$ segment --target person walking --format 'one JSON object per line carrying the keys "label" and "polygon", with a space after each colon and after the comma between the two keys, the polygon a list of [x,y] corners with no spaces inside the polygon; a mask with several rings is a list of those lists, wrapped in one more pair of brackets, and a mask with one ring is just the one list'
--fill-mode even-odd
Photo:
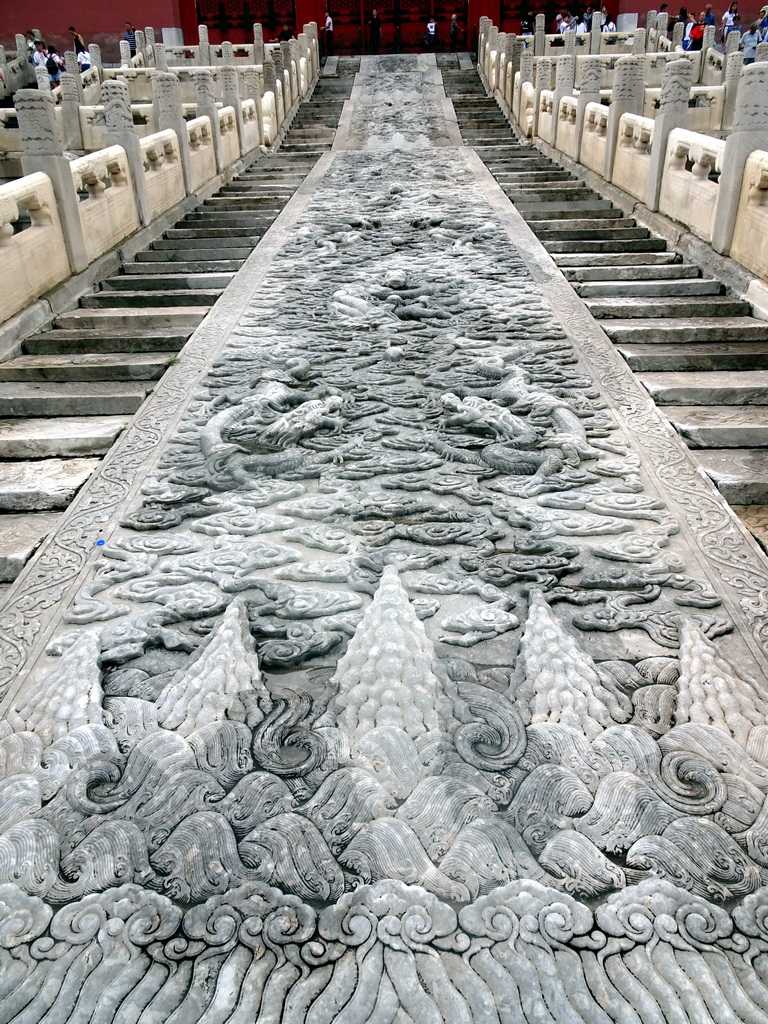
{"label": "person walking", "polygon": [[424,41],[428,50],[434,52],[437,47],[437,25],[433,15],[431,16],[427,24],[427,30]]}
{"label": "person walking", "polygon": [[450,51],[455,53],[459,45],[460,29],[458,21],[457,14],[453,13],[449,28]]}
{"label": "person walking", "polygon": [[85,42],[81,34],[71,25],[68,30],[72,36],[72,48],[76,54],[87,49]]}
{"label": "person walking", "polygon": [[381,36],[381,21],[378,16],[377,9],[373,9],[371,18],[368,23],[369,33],[369,48],[371,54],[379,54]]}
{"label": "person walking", "polygon": [[323,31],[325,35],[325,54],[326,58],[333,55],[333,37],[334,31],[333,20],[328,10],[325,10],[325,22],[323,27]]}

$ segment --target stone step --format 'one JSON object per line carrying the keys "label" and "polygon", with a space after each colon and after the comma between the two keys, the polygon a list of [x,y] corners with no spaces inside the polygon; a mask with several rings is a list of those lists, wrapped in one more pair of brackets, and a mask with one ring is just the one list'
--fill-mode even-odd
{"label": "stone step", "polygon": [[768,405],[768,371],[755,370],[750,372],[732,371],[642,373],[637,376],[658,405]]}
{"label": "stone step", "polygon": [[569,252],[555,255],[552,257],[565,274],[565,268],[588,269],[619,266],[639,268],[649,266],[662,266],[679,263],[682,259],[678,254],[672,251],[659,251],[655,252],[637,252],[585,253]]}
{"label": "stone step", "polygon": [[149,273],[154,272],[145,268],[153,263],[160,263],[165,267],[177,263],[180,267],[194,261],[203,261],[211,263],[234,261],[244,261],[251,253],[256,245],[247,247],[241,246],[219,247],[217,240],[200,239],[201,245],[188,246],[183,243],[187,240],[179,240],[174,247],[144,251],[136,255],[137,262],[133,265],[142,267],[142,272]]}
{"label": "stone step", "polygon": [[74,354],[23,355],[0,364],[0,382],[20,382],[47,381],[58,382],[81,381],[95,381],[156,380],[160,378],[171,363],[178,358],[175,352],[168,350],[148,353]]}
{"label": "stone step", "polygon": [[113,326],[117,329],[117,333],[57,329],[29,337],[23,343],[23,351],[28,355],[106,353],[177,352],[184,346],[189,334],[189,330],[182,333],[126,333],[121,327],[120,319]]}
{"label": "stone step", "polygon": [[208,308],[213,305],[221,293],[221,289],[209,289],[204,291],[184,290],[166,290],[161,293],[155,290],[149,291],[113,291],[99,292],[83,296],[80,301],[82,309],[106,309],[117,310],[125,307],[134,308],[164,306],[199,306]]}
{"label": "stone step", "polygon": [[[152,244],[152,251],[165,253],[193,249],[242,249],[254,247],[258,241],[258,236],[251,225],[250,234],[230,238],[205,236],[199,238],[197,233],[192,236],[175,236],[169,239],[159,239]],[[136,258],[140,260],[146,253],[137,253]],[[195,227],[188,230],[195,231]],[[168,259],[168,255],[163,258]]]}
{"label": "stone step", "polygon": [[583,297],[657,297],[669,299],[680,296],[703,296],[720,295],[723,291],[722,283],[715,280],[694,277],[680,280],[629,280],[595,281],[583,283],[574,283],[575,290]]}
{"label": "stone step", "polygon": [[[614,207],[608,201],[585,201],[575,200],[571,202],[552,202],[530,203],[526,201],[515,203],[516,208],[536,231],[541,223],[553,227],[565,224],[569,230],[579,226],[587,228],[605,226],[612,229],[625,227],[623,223],[614,223],[623,220],[622,211]],[[635,223],[630,221],[628,226],[636,227]],[[600,225],[604,221],[610,221],[608,225]]]}
{"label": "stone step", "polygon": [[169,243],[162,247],[159,242],[168,243],[183,240],[190,246],[198,245],[202,247],[208,244],[215,244],[217,248],[236,247],[257,243],[259,235],[249,228],[235,228],[224,226],[219,228],[191,227],[180,227],[167,230],[163,238],[152,243],[152,248],[173,248]]}
{"label": "stone step", "polygon": [[626,237],[609,239],[610,244],[598,238],[563,239],[561,232],[554,232],[552,238],[545,241],[544,246],[550,254],[559,254],[578,253],[581,260],[585,254],[600,253],[609,248],[613,257],[617,253],[666,252],[666,242],[662,239],[651,237]]}
{"label": "stone step", "polygon": [[752,308],[745,301],[723,296],[681,296],[681,297],[664,301],[654,297],[645,298],[641,297],[623,299],[619,297],[586,299],[586,304],[593,316],[599,319],[622,318],[633,318],[684,317],[688,315],[699,315],[703,317],[732,316],[747,316]]}
{"label": "stone step", "polygon": [[0,384],[0,418],[39,417],[119,416],[132,415],[139,408],[147,394],[147,387],[140,382],[90,382],[44,383],[13,382]]}
{"label": "stone step", "polygon": [[[204,291],[223,290],[233,278],[233,273],[186,273],[180,272],[142,276],[137,273],[130,275],[121,274],[106,279],[100,284],[103,292],[115,292],[161,290],[167,291],[192,290]],[[145,274],[144,268],[138,268]]]}
{"label": "stone step", "polygon": [[768,504],[768,452],[764,449],[747,448],[743,449],[726,448],[722,449],[700,450],[696,455],[697,460],[716,485],[726,500],[733,505]]}
{"label": "stone step", "polygon": [[670,262],[666,265],[613,265],[581,266],[574,264],[563,263],[558,258],[557,263],[561,268],[565,277],[572,282],[605,282],[664,281],[697,278],[701,271],[696,265]]}
{"label": "stone step", "polygon": [[263,234],[276,218],[280,211],[274,211],[272,215],[266,217],[265,213],[221,211],[189,215],[182,224],[189,228],[204,227],[226,228],[230,227],[247,229],[247,234],[250,236]]}
{"label": "stone step", "polygon": [[768,342],[736,342],[732,343],[696,343],[640,345],[617,345],[618,350],[632,369],[638,372],[731,370],[768,370]]}
{"label": "stone step", "polygon": [[537,205],[545,202],[556,201],[563,203],[567,201],[580,201],[587,200],[592,194],[590,190],[564,182],[560,188],[544,191],[534,183],[525,186],[504,184],[501,187],[509,199],[519,208],[526,204],[533,208]]}
{"label": "stone step", "polygon": [[594,219],[568,221],[566,228],[563,221],[552,220],[531,222],[531,228],[542,241],[574,241],[583,245],[588,242],[607,242],[613,249],[614,243],[626,240],[647,240],[651,235],[646,228],[636,226],[630,221],[610,221],[607,227],[605,221]]}
{"label": "stone step", "polygon": [[192,275],[215,274],[228,273],[230,277],[241,267],[246,257],[238,259],[201,259],[192,261],[184,260],[152,260],[123,265],[122,270],[123,275],[144,275],[148,274],[167,275],[179,274]]}
{"label": "stone step", "polygon": [[184,330],[191,333],[205,317],[207,309],[197,306],[177,307],[168,309],[159,307],[147,308],[134,312],[123,309],[77,309],[62,314],[55,319],[55,326],[71,330],[101,331],[106,329],[109,333],[116,333],[120,327],[129,334],[153,331],[168,331],[176,334]]}
{"label": "stone step", "polygon": [[230,196],[215,196],[205,201],[205,208],[208,213],[253,211],[260,212],[267,210],[276,213],[282,209],[287,201],[286,197],[262,196],[241,196],[234,195]]}
{"label": "stone step", "polygon": [[691,316],[676,318],[650,318],[642,320],[626,319],[617,319],[605,322],[602,327],[616,343],[656,344],[673,342],[678,343],[687,342],[702,343],[762,341],[768,340],[768,322],[747,316],[726,316],[709,319]]}
{"label": "stone step", "polygon": [[76,457],[104,455],[131,419],[127,416],[108,416],[0,419],[0,459],[22,460],[55,457]]}
{"label": "stone step", "polygon": [[[496,177],[501,173],[530,172],[535,171],[544,172],[548,174],[552,174],[552,164],[545,158],[537,158],[533,156],[514,159],[509,157],[501,159],[501,147],[487,147],[485,155],[480,147],[474,147],[476,152],[483,158],[490,172]],[[489,151],[494,156],[488,156]]]}
{"label": "stone step", "polygon": [[768,410],[763,406],[676,406],[665,409],[666,415],[691,448],[719,448],[768,447]]}
{"label": "stone step", "polygon": [[0,581],[6,583],[14,581],[45,537],[55,529],[61,518],[61,514],[40,512],[25,514],[6,514],[0,516]]}
{"label": "stone step", "polygon": [[566,171],[531,170],[509,171],[498,169],[492,173],[501,186],[524,184],[537,184],[550,182],[554,184],[558,182],[578,182],[579,180]]}
{"label": "stone step", "polygon": [[0,512],[51,511],[65,509],[79,489],[98,466],[101,460],[94,458],[76,458],[72,459],[48,459],[29,461],[16,461],[0,462]]}

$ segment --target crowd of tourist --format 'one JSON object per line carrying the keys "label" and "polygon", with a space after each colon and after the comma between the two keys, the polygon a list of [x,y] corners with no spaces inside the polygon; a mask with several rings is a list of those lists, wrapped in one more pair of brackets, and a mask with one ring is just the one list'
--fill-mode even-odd
{"label": "crowd of tourist", "polygon": [[[25,34],[29,61],[34,67],[45,69],[49,77],[50,87],[53,88],[58,84],[61,74],[65,69],[65,62],[55,46],[46,44],[38,32],[29,29]],[[72,50],[76,53],[79,67],[81,72],[90,68],[90,57],[85,43],[81,34],[71,25],[68,30],[72,38]]]}

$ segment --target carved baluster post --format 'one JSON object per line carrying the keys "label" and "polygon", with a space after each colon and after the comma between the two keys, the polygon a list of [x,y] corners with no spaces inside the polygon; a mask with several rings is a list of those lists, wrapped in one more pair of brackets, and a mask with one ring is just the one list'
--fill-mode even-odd
{"label": "carved baluster post", "polygon": [[295,102],[302,98],[300,78],[300,45],[298,39],[294,38],[287,43],[294,101]]}
{"label": "carved baluster post", "polygon": [[34,72],[38,90],[45,92],[46,91],[51,92],[51,83],[49,75],[45,67],[35,67]]}
{"label": "carved baluster post", "polygon": [[147,48],[153,50],[157,42],[156,38],[156,34],[154,28],[150,26],[146,26],[144,31],[145,35]]}
{"label": "carved baluster post", "polygon": [[553,142],[557,146],[557,127],[559,123],[559,112],[560,102],[563,97],[574,95],[574,89],[576,60],[573,55],[566,55],[558,59],[556,67],[556,77],[553,101],[553,116],[555,120],[555,132],[553,136]]}
{"label": "carved baluster post", "polygon": [[222,87],[222,98],[224,107],[232,107],[234,110],[239,142],[239,151],[241,155],[245,155],[244,140],[244,125],[237,71],[233,65],[221,66],[220,72]]}
{"label": "carved baluster post", "polygon": [[652,49],[652,44],[654,41],[652,38],[652,32],[655,31],[655,26],[657,13],[654,9],[647,12],[646,19],[645,33],[646,47],[646,52]]}
{"label": "carved baluster post", "polygon": [[739,46],[741,38],[741,33],[737,31],[731,31],[727,36],[725,40],[723,62],[724,71],[723,76],[723,82],[727,82],[728,72],[728,64],[732,55],[739,53]]}
{"label": "carved baluster post", "polygon": [[661,48],[660,40],[667,37],[668,29],[668,12],[662,12],[658,14],[656,28],[657,28],[656,43],[656,50],[661,52],[662,46]]}
{"label": "carved baluster post", "polygon": [[23,84],[32,83],[35,79],[33,65],[29,62],[30,52],[27,46],[27,41],[25,35],[16,33],[15,38],[15,42],[17,57],[24,61],[24,65],[22,73],[22,80]]}
{"label": "carved baluster post", "polygon": [[61,90],[61,113],[63,124],[65,150],[71,151],[84,152],[84,147],[79,113],[80,109],[80,95],[77,87],[78,81],[76,77],[67,72],[61,74],[59,83]]}
{"label": "carved baluster post", "polygon": [[587,104],[600,101],[600,94],[602,71],[602,62],[596,57],[588,57],[581,62],[581,79],[579,95],[577,101],[577,105],[575,129],[577,144],[576,157],[578,161],[581,148]]}
{"label": "carved baluster post", "polygon": [[261,23],[254,23],[253,27],[254,45],[254,63],[258,65],[263,64],[265,49],[264,51],[263,29]]}
{"label": "carved baluster post", "polygon": [[79,103],[84,103],[84,95],[80,69],[76,54],[72,51],[66,51],[64,56],[66,72],[73,77]]}
{"label": "carved baluster post", "polygon": [[606,156],[603,175],[608,182],[611,178],[618,139],[620,117],[625,113],[642,114],[644,97],[645,56],[621,56],[616,63],[607,124],[606,141]]}
{"label": "carved baluster post", "polygon": [[22,169],[24,175],[40,172],[46,173],[51,180],[56,199],[59,216],[62,225],[68,257],[72,270],[76,273],[86,268],[89,262],[79,211],[79,200],[73,181],[70,162],[64,157],[56,119],[54,100],[50,92],[22,89],[15,92],[14,99],[18,122],[23,144]]}
{"label": "carved baluster post", "polygon": [[679,18],[673,26],[672,35],[672,48],[675,49],[681,48],[684,40],[685,25]]}
{"label": "carved baluster post", "polygon": [[551,59],[542,57],[538,60],[536,66],[534,105],[533,130],[533,136],[537,136],[539,113],[539,109],[542,91],[551,89],[552,85],[552,81],[553,63]]}
{"label": "carved baluster post", "polygon": [[313,21],[304,25],[304,31],[309,36],[311,41],[312,55],[313,77],[316,77],[319,73],[320,62],[319,47],[319,36],[317,23]]}
{"label": "carved baluster post", "polygon": [[203,67],[208,67],[212,65],[211,49],[209,41],[208,30],[207,25],[198,25],[199,44],[199,65]]}
{"label": "carved baluster post", "polygon": [[153,48],[154,54],[154,62],[157,70],[163,73],[167,73],[169,69],[166,48],[163,43],[156,43]]}
{"label": "carved baluster post", "polygon": [[593,14],[590,30],[590,47],[589,51],[591,55],[598,55],[601,50],[602,30],[600,13],[596,11]]}
{"label": "carved baluster post", "polygon": [[107,130],[106,141],[108,146],[119,145],[125,150],[133,181],[135,197],[141,223],[144,227],[149,224],[151,219],[145,176],[144,159],[139,139],[134,130],[128,85],[123,79],[105,81],[102,87],[102,99]]}
{"label": "carved baluster post", "polygon": [[[288,110],[285,84],[284,67],[281,49],[272,50],[272,60],[275,72],[275,91],[278,119],[278,125],[281,129],[285,121]],[[279,88],[276,86],[279,82]]]}
{"label": "carved baluster post", "polygon": [[739,52],[732,52],[728,57],[728,61],[725,70],[724,93],[725,91],[722,121],[722,129],[726,130],[731,128],[733,121],[740,81],[740,77],[743,66],[743,54]]}
{"label": "carved baluster post", "polygon": [[313,76],[313,66],[311,54],[311,38],[304,32],[299,34],[297,42],[298,46],[299,76],[300,74],[300,61],[303,56],[306,60],[306,86],[305,95],[307,95],[311,87]]}
{"label": "carved baluster post", "polygon": [[668,138],[673,129],[686,127],[688,120],[688,104],[693,75],[693,66],[688,59],[684,58],[667,63],[663,77],[659,112],[654,122],[653,138],[651,154],[651,164],[646,204],[650,210],[658,210]]}
{"label": "carved baluster post", "polygon": [[503,90],[503,86],[508,49],[509,43],[507,33],[499,32],[497,44],[497,53],[495,73],[494,89]]}
{"label": "carved baluster post", "polygon": [[534,56],[544,56],[546,49],[545,20],[544,14],[537,14],[535,19],[534,52]]}
{"label": "carved baluster post", "polygon": [[131,55],[129,43],[125,40],[120,40],[119,44],[120,60],[120,67],[126,67],[131,65]]}
{"label": "carved baluster post", "polygon": [[222,65],[235,66],[234,48],[233,44],[229,41],[223,41],[221,44],[221,61]]}
{"label": "carved baluster post", "polygon": [[768,61],[768,41],[764,41],[757,44],[756,51],[755,62],[764,62]]}
{"label": "carved baluster post", "polygon": [[533,82],[534,62],[534,56],[530,48],[527,48],[522,51],[520,62],[520,82],[521,86],[526,83]]}
{"label": "carved baluster post", "polygon": [[254,67],[249,67],[244,70],[243,78],[245,97],[254,101],[258,126],[259,140],[260,145],[263,145],[265,140],[262,104],[262,91],[260,83],[259,75]]}
{"label": "carved baluster post", "polygon": [[730,248],[740,196],[745,162],[753,150],[768,150],[768,64],[761,62],[742,68],[731,132],[726,141],[719,183],[719,192],[714,221],[712,244],[716,251],[727,255]]}
{"label": "carved baluster post", "polygon": [[211,123],[211,135],[214,151],[217,171],[221,172],[223,164],[219,116],[215,100],[213,73],[208,69],[201,69],[193,72],[193,80],[195,92],[196,110],[196,116],[207,116]]}
{"label": "carved baluster post", "polygon": [[89,44],[88,50],[91,66],[98,68],[100,80],[103,76],[103,64],[100,46],[97,44]]}
{"label": "carved baluster post", "polygon": [[575,55],[577,51],[577,42],[578,44],[577,33],[574,31],[569,31],[563,34],[564,44],[564,49],[565,53]]}
{"label": "carved baluster post", "polygon": [[291,110],[296,99],[296,95],[293,86],[293,78],[291,72],[291,59],[289,43],[283,40],[280,44],[280,50],[283,66],[283,73],[284,91],[286,114]]}
{"label": "carved baluster post", "polygon": [[0,77],[2,80],[7,82],[7,77],[6,68],[7,64],[6,51],[4,46],[0,45]]}
{"label": "carved baluster post", "polygon": [[646,53],[646,29],[638,29],[634,31],[633,40],[633,46],[632,51],[633,55],[638,55]]}
{"label": "carved baluster post", "polygon": [[[151,79],[155,105],[158,117],[158,126],[160,130],[172,129],[177,136],[186,192],[191,193],[190,183],[192,179],[188,133],[186,123],[184,119],[179,80],[175,74],[155,73]],[[216,118],[216,127],[218,127],[218,118]]]}

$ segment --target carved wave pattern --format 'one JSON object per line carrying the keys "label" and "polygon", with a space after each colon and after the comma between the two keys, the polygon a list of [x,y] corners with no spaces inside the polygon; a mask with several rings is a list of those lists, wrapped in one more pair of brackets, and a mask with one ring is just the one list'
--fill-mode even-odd
{"label": "carved wave pattern", "polygon": [[[767,1022],[768,734],[764,676],[690,556],[673,517],[651,489],[626,438],[456,155],[417,158],[406,152],[340,155],[228,345],[192,398],[175,434],[63,617],[65,622],[0,725],[0,1020],[379,1022]],[[403,120],[385,111],[381,136],[389,138]]]}

